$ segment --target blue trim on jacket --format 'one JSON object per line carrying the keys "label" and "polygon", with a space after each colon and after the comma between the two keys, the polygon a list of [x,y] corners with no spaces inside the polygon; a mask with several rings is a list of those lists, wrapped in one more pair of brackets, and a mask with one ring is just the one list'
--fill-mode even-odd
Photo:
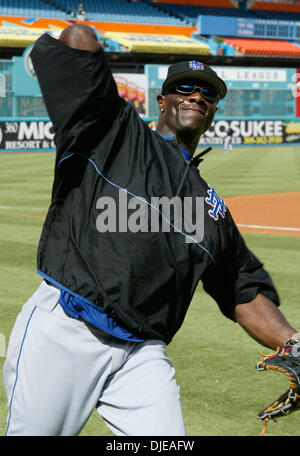
{"label": "blue trim on jacket", "polygon": [[120,326],[120,325],[102,309],[94,304],[90,301],[73,292],[39,270],[36,272],[43,277],[47,281],[51,283],[62,291],[59,300],[59,303],[67,314],[77,319],[81,317],[84,320],[92,324],[98,328],[111,335],[120,339],[133,342],[142,342],[145,340],[136,337],[136,336]]}

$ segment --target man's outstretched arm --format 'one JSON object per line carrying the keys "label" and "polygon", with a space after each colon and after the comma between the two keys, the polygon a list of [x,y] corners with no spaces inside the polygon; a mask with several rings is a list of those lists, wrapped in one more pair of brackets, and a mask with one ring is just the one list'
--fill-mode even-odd
{"label": "man's outstretched arm", "polygon": [[117,87],[112,75],[111,69],[94,30],[89,26],[82,24],[77,24],[68,27],[62,31],[59,40],[46,33],[37,40],[31,52],[32,61],[41,89],[43,97],[48,113],[53,125],[58,162],[75,150],[88,153],[105,134],[120,111],[123,101],[118,95]]}
{"label": "man's outstretched arm", "polygon": [[275,304],[262,294],[258,294],[251,302],[237,305],[235,309],[235,316],[237,321],[249,335],[261,344],[269,348],[276,350],[277,347],[283,347],[285,341],[293,336],[297,331],[287,321],[282,313]]}

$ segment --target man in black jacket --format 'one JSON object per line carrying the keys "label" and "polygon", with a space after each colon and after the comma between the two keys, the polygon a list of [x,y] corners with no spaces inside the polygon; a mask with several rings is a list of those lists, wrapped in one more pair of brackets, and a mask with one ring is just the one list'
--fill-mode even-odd
{"label": "man in black jacket", "polygon": [[211,125],[219,100],[226,95],[226,85],[209,66],[193,60],[171,65],[158,100],[160,115],[157,130],[152,132],[130,105],[120,98],[107,61],[92,29],[82,24],[68,27],[58,40],[45,33],[35,44],[31,56],[54,130],[57,151],[51,204],[45,221],[38,249],[37,267],[42,280],[40,287],[22,308],[11,334],[4,370],[5,386],[9,403],[7,435],[78,435],[95,407],[116,435],[186,435],[179,392],[173,367],[167,357],[165,348],[181,326],[199,280],[203,282],[204,289],[214,298],[223,314],[237,322],[259,343],[272,348],[280,346],[296,332],[278,309],[279,298],[271,279],[261,263],[246,246],[222,198],[200,176],[196,166],[200,159],[193,156],[200,137]]}

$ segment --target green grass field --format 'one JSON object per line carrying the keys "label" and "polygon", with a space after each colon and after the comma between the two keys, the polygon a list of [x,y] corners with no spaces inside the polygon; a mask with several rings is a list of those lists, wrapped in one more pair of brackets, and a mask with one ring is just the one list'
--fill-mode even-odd
{"label": "green grass field", "polygon": [[[168,348],[168,353],[177,371],[177,379],[180,384],[187,431],[189,436],[258,436],[262,426],[256,413],[287,388],[288,383],[284,376],[273,372],[259,372],[254,368],[258,360],[258,351],[269,352],[254,341],[236,324],[222,316],[216,304],[204,293],[199,285],[184,324]],[[22,305],[35,290],[41,280],[36,273],[36,249],[50,197],[54,162],[54,153],[28,153],[24,154],[0,154],[0,242],[1,246],[0,267],[0,333],[4,335],[7,341],[17,314]],[[224,154],[222,149],[217,148],[210,152],[201,165],[201,174],[223,197],[230,196],[277,192],[300,191],[300,146],[237,148],[230,154]],[[247,244],[264,263],[274,279],[282,300],[282,310],[291,323],[300,330],[300,293],[299,288],[300,266],[300,238],[268,235],[244,234]],[[266,435],[279,436],[300,436],[300,411],[275,422],[269,423]],[[112,435],[98,415],[94,413],[82,431],[83,436]],[[4,435],[7,411],[2,375],[3,355],[0,359],[1,372],[0,385],[0,435]]]}

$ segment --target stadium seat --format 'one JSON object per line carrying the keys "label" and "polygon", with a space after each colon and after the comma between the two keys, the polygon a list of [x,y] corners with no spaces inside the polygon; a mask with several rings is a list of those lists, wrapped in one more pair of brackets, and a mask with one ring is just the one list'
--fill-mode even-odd
{"label": "stadium seat", "polygon": [[1,0],[0,5],[0,16],[17,17],[36,17],[53,18],[68,19],[71,17],[64,11],[56,8],[45,1],[41,0],[21,0],[17,1],[11,0]]}
{"label": "stadium seat", "polygon": [[194,25],[196,24],[199,15],[212,15],[226,17],[238,17],[259,18],[255,11],[249,10],[241,10],[235,7],[213,6],[213,3],[209,2],[209,6],[197,5],[193,4],[193,5],[187,3],[183,4],[168,3],[163,0],[158,1],[153,4],[162,11],[168,12],[183,18],[187,20]]}
{"label": "stadium seat", "polygon": [[[110,0],[109,2],[105,0],[85,0],[84,5],[86,12],[86,19],[91,21],[114,22],[140,23],[151,24],[178,25],[182,26],[184,20],[171,14],[157,9],[150,4],[142,2],[130,2],[119,0]],[[57,0],[57,4],[64,9],[69,8],[76,12],[78,4],[78,0]]]}
{"label": "stadium seat", "polygon": [[300,57],[300,47],[292,43],[286,41],[274,40],[268,40],[246,39],[227,38],[223,41],[227,44],[233,46],[236,51],[242,55],[271,56]]}
{"label": "stadium seat", "polygon": [[293,13],[300,14],[300,1],[288,1],[280,0],[279,2],[269,1],[265,1],[259,0],[261,1],[255,1],[249,6],[249,10],[257,11],[257,13],[264,14],[268,16],[268,18],[280,19],[280,18],[288,20],[295,20]]}
{"label": "stadium seat", "polygon": [[[179,5],[201,6],[210,7],[214,7],[233,8],[237,8],[238,6],[238,1],[236,0],[164,0],[164,3]],[[150,2],[155,3],[159,3],[159,0],[153,0]]]}

